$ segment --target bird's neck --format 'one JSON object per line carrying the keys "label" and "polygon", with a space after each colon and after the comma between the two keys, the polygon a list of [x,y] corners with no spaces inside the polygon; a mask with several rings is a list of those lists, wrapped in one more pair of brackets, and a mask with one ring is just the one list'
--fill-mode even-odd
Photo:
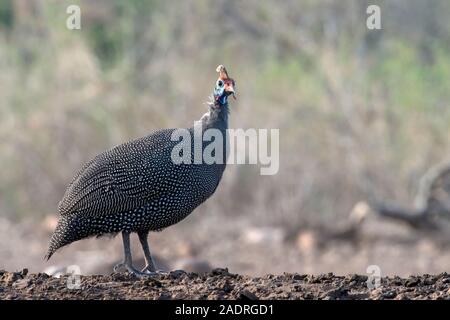
{"label": "bird's neck", "polygon": [[[220,131],[222,135],[223,158],[220,163],[222,168],[222,172],[225,167],[228,151],[228,131],[227,133],[228,125],[228,114],[229,116],[228,104],[220,104],[219,102],[215,102],[212,100],[208,103],[209,111],[205,114],[204,114],[200,120],[194,123],[194,128],[192,128],[195,138],[195,133],[196,125],[201,125],[201,129],[202,133],[201,137],[203,140],[203,135],[207,130],[211,129],[215,129]],[[203,149],[211,142],[203,141]]]}
{"label": "bird's neck", "polygon": [[229,107],[227,101],[225,104],[221,104],[217,101],[209,103],[209,113],[208,113],[204,123],[206,128],[227,129],[228,125]]}

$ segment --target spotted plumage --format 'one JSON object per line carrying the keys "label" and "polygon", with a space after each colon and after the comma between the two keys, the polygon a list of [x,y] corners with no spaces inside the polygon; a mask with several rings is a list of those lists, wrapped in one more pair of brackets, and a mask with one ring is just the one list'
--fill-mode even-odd
{"label": "spotted plumage", "polygon": [[[124,237],[125,255],[125,265],[129,271],[133,271],[131,264],[131,256],[127,258],[127,236],[133,232],[138,233],[145,252],[145,245],[142,241],[150,231],[161,230],[182,220],[215,192],[224,171],[226,161],[210,164],[203,163],[199,164],[174,163],[171,157],[172,151],[179,142],[171,137],[175,129],[162,129],[143,137],[117,146],[96,156],[82,167],[70,183],[58,207],[60,216],[58,224],[50,242],[49,250],[46,257],[50,258],[57,249],[72,242],[88,237],[121,232]],[[212,128],[217,129],[223,134],[223,146],[226,146],[226,130],[228,126],[228,106],[227,97],[234,94],[234,81],[229,78],[224,67],[220,65],[217,70],[220,74],[214,90],[208,113],[201,118],[202,131]],[[194,127],[187,129],[194,138]],[[148,264],[152,264],[149,251],[147,259]],[[191,156],[194,156],[194,143],[192,143]],[[146,271],[154,271],[154,265]],[[229,87],[223,89],[225,81]],[[207,144],[203,142],[203,149]]]}

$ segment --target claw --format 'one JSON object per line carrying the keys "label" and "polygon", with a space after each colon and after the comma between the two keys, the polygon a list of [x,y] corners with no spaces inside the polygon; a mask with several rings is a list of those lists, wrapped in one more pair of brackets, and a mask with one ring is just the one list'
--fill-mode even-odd
{"label": "claw", "polygon": [[113,271],[115,272],[118,272],[119,269],[123,267],[125,267],[125,262],[121,262],[117,264],[113,267]]}
{"label": "claw", "polygon": [[150,275],[149,274],[142,272],[136,269],[130,265],[131,266],[126,266],[127,272],[139,278],[145,277]]}
{"label": "claw", "polygon": [[154,267],[155,266],[150,265],[146,265],[141,271],[141,272],[148,273],[155,273],[156,271]]}
{"label": "claw", "polygon": [[160,270],[156,270],[155,273],[159,275],[168,275],[171,273],[168,271]]}
{"label": "claw", "polygon": [[140,271],[143,273],[149,276],[166,275],[170,274],[169,273],[169,272],[161,270],[156,270],[147,266]]}
{"label": "claw", "polygon": [[159,274],[156,272],[146,270],[141,272],[147,276],[151,277],[156,276]]}
{"label": "claw", "polygon": [[142,271],[142,272],[134,268],[131,264],[127,264],[126,262],[122,262],[117,264],[113,267],[113,271],[117,273],[119,269],[123,267],[127,270],[127,272],[138,277],[148,276],[151,275],[147,273]]}

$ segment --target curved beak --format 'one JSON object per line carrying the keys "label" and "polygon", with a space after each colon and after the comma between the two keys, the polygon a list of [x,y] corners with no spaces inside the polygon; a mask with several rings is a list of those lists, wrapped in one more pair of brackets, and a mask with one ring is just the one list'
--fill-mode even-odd
{"label": "curved beak", "polygon": [[238,99],[236,97],[236,92],[233,86],[231,85],[229,85],[225,87],[225,92],[226,92],[230,95],[232,95],[234,99]]}

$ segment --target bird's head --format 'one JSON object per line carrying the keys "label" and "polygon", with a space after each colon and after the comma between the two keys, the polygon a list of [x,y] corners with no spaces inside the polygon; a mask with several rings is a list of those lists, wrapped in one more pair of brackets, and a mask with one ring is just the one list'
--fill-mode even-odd
{"label": "bird's head", "polygon": [[227,71],[223,65],[219,65],[216,70],[219,74],[219,77],[215,85],[213,94],[214,96],[214,100],[221,105],[225,105],[227,102],[228,96],[232,95],[236,100],[235,81],[229,77]]}

